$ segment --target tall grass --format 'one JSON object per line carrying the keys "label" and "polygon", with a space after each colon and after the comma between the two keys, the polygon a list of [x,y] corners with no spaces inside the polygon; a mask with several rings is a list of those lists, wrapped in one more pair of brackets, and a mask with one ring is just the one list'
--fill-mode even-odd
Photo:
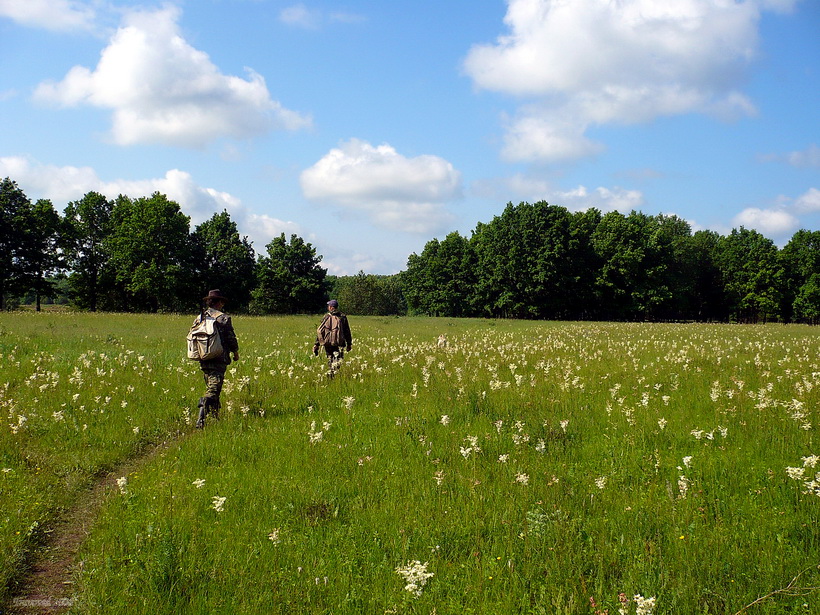
{"label": "tall grass", "polygon": [[766,595],[748,613],[820,612],[820,554],[817,473],[818,341],[809,327],[570,323],[350,317],[356,340],[337,378],[327,379],[325,361],[309,354],[317,318],[235,318],[243,359],[229,369],[221,420],[193,431],[194,404],[202,388],[196,367],[183,358],[181,338],[190,319],[167,316],[0,316],[0,351],[7,366],[1,404],[10,425],[0,428],[0,515],[6,580],[48,520],[100,472],[179,431],[183,434],[112,488],[83,550],[74,613],[605,613],[736,613]]}

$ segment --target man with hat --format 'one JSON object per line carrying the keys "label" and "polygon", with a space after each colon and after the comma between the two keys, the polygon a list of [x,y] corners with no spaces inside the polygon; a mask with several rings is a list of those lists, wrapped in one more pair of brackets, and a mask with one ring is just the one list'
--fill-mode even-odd
{"label": "man with hat", "polygon": [[336,300],[330,300],[327,304],[328,312],[323,318],[317,330],[317,336],[313,348],[313,354],[318,356],[319,347],[324,347],[329,367],[328,377],[333,378],[344,356],[344,350],[350,351],[352,347],[352,336],[346,315],[338,310],[339,305]]}
{"label": "man with hat", "polygon": [[231,362],[231,354],[234,361],[239,361],[239,346],[230,317],[222,311],[228,299],[222,295],[220,289],[211,290],[203,300],[206,307],[198,318],[197,322],[207,314],[215,320],[215,327],[218,331],[223,349],[223,354],[215,359],[200,362],[200,367],[203,373],[206,389],[205,395],[198,400],[199,415],[196,424],[196,428],[203,428],[207,415],[212,413],[217,420],[220,407],[220,396],[227,367]]}

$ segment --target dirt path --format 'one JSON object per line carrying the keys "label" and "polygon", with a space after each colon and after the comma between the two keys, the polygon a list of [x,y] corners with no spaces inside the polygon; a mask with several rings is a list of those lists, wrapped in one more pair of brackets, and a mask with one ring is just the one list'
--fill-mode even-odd
{"label": "dirt path", "polygon": [[54,523],[46,532],[44,543],[30,561],[28,571],[14,590],[12,597],[4,609],[0,605],[0,613],[7,615],[55,615],[65,613],[73,603],[74,586],[73,581],[76,574],[82,567],[82,562],[78,561],[78,554],[81,546],[89,534],[99,511],[108,494],[117,489],[116,478],[130,474],[156,456],[168,450],[181,434],[178,434],[167,441],[144,448],[138,455],[105,475],[79,496],[73,508]]}

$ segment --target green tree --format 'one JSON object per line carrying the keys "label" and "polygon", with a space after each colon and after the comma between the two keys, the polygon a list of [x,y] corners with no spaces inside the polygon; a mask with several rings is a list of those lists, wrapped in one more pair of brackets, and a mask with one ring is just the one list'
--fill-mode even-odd
{"label": "green tree", "polygon": [[402,276],[402,284],[409,308],[413,311],[430,315],[456,317],[470,315],[470,303],[476,280],[476,259],[470,241],[456,232],[451,232],[442,242],[435,238],[426,244],[421,255],[412,254],[408,259],[407,269]]}
{"label": "green tree", "polygon": [[800,313],[805,314],[807,299],[803,288],[815,274],[820,274],[820,231],[810,231],[801,229],[794,234],[790,240],[778,254],[783,273],[782,283],[781,312],[784,319],[789,322],[792,318],[807,318],[807,316],[797,314],[797,307],[795,303],[799,295],[803,292]]}
{"label": "green tree", "polygon": [[53,206],[50,200],[39,199],[32,207],[27,218],[27,227],[22,229],[22,234],[24,238],[24,249],[21,264],[27,289],[33,291],[36,311],[41,311],[41,297],[53,294],[53,285],[50,278],[65,266],[59,249],[62,223],[59,215]]}
{"label": "green tree", "polygon": [[6,309],[7,296],[23,294],[29,287],[30,277],[26,269],[26,257],[30,255],[30,246],[25,245],[28,239],[28,231],[32,226],[32,206],[29,199],[13,180],[6,177],[0,184],[0,309]]}
{"label": "green tree", "polygon": [[695,232],[689,241],[689,256],[691,264],[691,270],[692,296],[690,308],[690,318],[701,321],[722,321],[728,318],[722,275],[719,265],[719,254],[722,238],[717,232],[704,230]]}
{"label": "green tree", "polygon": [[204,289],[220,289],[231,301],[230,310],[235,311],[247,309],[249,305],[252,291],[256,283],[255,274],[256,262],[254,250],[247,237],[240,237],[236,224],[231,219],[227,211],[215,214],[207,221],[197,226],[192,234],[199,286]]}
{"label": "green tree", "polygon": [[189,229],[189,217],[182,213],[179,205],[156,191],[151,197],[144,197],[133,200],[122,195],[118,198],[112,211],[112,233],[107,237],[106,246],[110,256],[110,263],[125,309],[150,311],[191,309],[202,295],[195,283],[193,252]]}
{"label": "green tree", "polygon": [[360,271],[354,276],[345,276],[334,279],[331,296],[339,301],[342,310],[347,313],[358,315],[398,315],[406,312],[400,288],[397,284],[398,276],[383,276],[368,274]]}
{"label": "green tree", "polygon": [[653,317],[657,308],[670,299],[671,291],[663,282],[667,266],[664,259],[660,257],[660,247],[657,234],[658,228],[657,220],[645,214],[633,211],[627,217],[618,212],[609,212],[603,216],[592,237],[593,246],[602,262],[596,282],[602,304],[608,306],[604,314],[609,318],[633,320]]}
{"label": "green tree", "polygon": [[113,280],[108,267],[110,257],[107,242],[112,230],[111,220],[113,203],[98,192],[88,192],[81,200],[69,202],[63,213],[64,227],[64,246],[67,263],[70,270],[69,285],[74,303],[91,311],[97,311],[101,297],[107,294],[106,289],[110,290]]}
{"label": "green tree", "polygon": [[793,302],[794,316],[799,319],[805,320],[813,324],[820,322],[820,274],[814,274],[811,275],[807,282],[801,286]]}
{"label": "green tree", "polygon": [[764,237],[758,231],[741,228],[732,230],[730,235],[722,239],[718,259],[725,290],[728,310],[731,317],[740,322],[752,322],[765,321],[779,315],[782,268],[779,261],[777,248],[771,240]]}
{"label": "green tree", "polygon": [[478,277],[476,296],[484,315],[523,318],[554,318],[566,313],[573,304],[570,298],[578,281],[577,272],[572,262],[572,252],[580,247],[575,241],[572,234],[573,217],[567,209],[542,201],[534,204],[524,203],[515,206],[509,203],[501,215],[496,217],[488,224],[479,224],[471,239],[476,254]]}
{"label": "green tree", "polygon": [[267,244],[267,254],[258,258],[257,271],[257,285],[252,294],[251,311],[255,313],[276,313],[281,314],[314,313],[322,309],[327,296],[325,282],[327,270],[319,266],[322,256],[317,256],[315,248],[293,233],[288,242],[283,233]]}

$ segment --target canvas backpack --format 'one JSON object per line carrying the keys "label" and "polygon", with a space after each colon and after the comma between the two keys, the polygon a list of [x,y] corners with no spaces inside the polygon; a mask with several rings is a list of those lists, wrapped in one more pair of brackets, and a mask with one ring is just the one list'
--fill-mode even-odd
{"label": "canvas backpack", "polygon": [[189,359],[201,361],[207,361],[216,359],[222,356],[223,352],[223,348],[218,330],[216,326],[216,319],[223,313],[213,310],[213,314],[209,311],[203,311],[193,324],[187,336],[187,353]]}
{"label": "canvas backpack", "polygon": [[317,331],[318,339],[321,345],[342,346],[346,345],[341,325],[341,318],[337,315],[327,314],[323,319]]}

